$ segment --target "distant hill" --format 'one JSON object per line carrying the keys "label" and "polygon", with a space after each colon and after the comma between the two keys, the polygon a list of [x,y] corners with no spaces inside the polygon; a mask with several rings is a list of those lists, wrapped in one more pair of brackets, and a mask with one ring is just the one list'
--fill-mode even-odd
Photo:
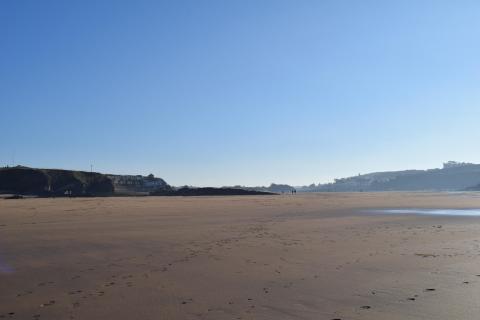
{"label": "distant hill", "polygon": [[34,195],[35,196],[100,196],[123,195],[147,195],[152,191],[168,189],[171,188],[163,179],[155,177],[151,174],[147,176],[135,175],[122,175],[104,174],[91,172],[55,169],[42,169],[18,166],[10,167],[0,168],[0,194]]}
{"label": "distant hill", "polygon": [[480,164],[464,163],[449,161],[443,165],[442,169],[416,170],[411,170],[384,172],[378,172],[361,175],[339,179],[335,179],[335,183],[323,184],[300,187],[298,191],[309,192],[329,192],[372,191],[449,191],[474,190],[476,185],[480,191]]}
{"label": "distant hill", "polygon": [[480,164],[462,163],[450,161],[446,163],[439,169],[378,172],[338,179],[332,183],[295,187],[285,184],[272,184],[267,187],[250,187],[238,186],[218,188],[204,188],[186,187],[174,188],[162,179],[155,177],[151,174],[147,176],[137,175],[119,175],[80,171],[53,169],[41,169],[24,167],[20,166],[0,168],[0,194],[8,194],[46,196],[63,196],[67,195],[78,196],[140,195],[224,195],[288,193],[295,189],[299,192],[351,192],[374,191],[480,191]]}
{"label": "distant hill", "polygon": [[57,196],[105,196],[122,195],[133,196],[137,195],[176,196],[199,196],[222,195],[262,195],[273,194],[270,192],[238,188],[208,188],[184,187],[176,188],[169,185],[163,179],[155,177],[151,174],[147,176],[134,175],[105,174],[90,172],[54,169],[39,169],[20,166],[0,168],[0,194],[13,194],[12,199],[21,199],[21,195],[28,195],[44,197]]}
{"label": "distant hill", "polygon": [[480,184],[474,186],[472,186],[465,189],[465,191],[480,191]]}
{"label": "distant hill", "polygon": [[97,195],[111,195],[114,191],[114,186],[111,180],[107,177],[99,173],[53,169],[39,169],[17,166],[18,167],[0,168],[0,193],[45,196],[61,196],[70,195],[74,196]]}

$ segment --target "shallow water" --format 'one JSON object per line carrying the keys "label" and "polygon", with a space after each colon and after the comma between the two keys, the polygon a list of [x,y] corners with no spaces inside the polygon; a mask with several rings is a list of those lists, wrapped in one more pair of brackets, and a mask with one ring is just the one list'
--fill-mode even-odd
{"label": "shallow water", "polygon": [[409,214],[430,215],[436,215],[459,216],[480,216],[480,209],[436,209],[414,208],[408,208],[400,209],[382,209],[372,210],[376,213],[393,214]]}

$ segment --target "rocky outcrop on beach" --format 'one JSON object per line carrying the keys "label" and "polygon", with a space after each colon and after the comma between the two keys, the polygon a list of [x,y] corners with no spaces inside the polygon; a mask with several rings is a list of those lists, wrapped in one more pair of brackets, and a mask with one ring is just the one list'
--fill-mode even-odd
{"label": "rocky outcrop on beach", "polygon": [[18,167],[0,168],[0,193],[45,196],[90,196],[111,195],[114,191],[114,186],[112,181],[106,176],[100,173],[79,171],[52,169],[40,169],[17,166]]}
{"label": "rocky outcrop on beach", "polygon": [[175,189],[171,188],[159,190],[150,193],[150,195],[159,196],[213,196],[236,195],[271,195],[274,193],[251,190],[247,190],[238,188],[217,188],[207,187],[201,188],[185,187],[181,187],[183,188]]}

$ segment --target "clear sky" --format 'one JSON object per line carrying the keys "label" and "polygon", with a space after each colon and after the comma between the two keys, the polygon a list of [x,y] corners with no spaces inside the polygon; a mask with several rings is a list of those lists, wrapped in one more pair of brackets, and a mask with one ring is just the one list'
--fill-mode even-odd
{"label": "clear sky", "polygon": [[89,170],[92,163],[96,172],[147,174],[151,172],[174,185],[264,185],[274,182],[298,185],[329,181],[333,178],[383,170],[438,167],[446,160],[480,162],[480,1],[367,1],[238,0],[198,1],[101,1],[2,0],[0,7],[0,165],[12,163],[39,167]]}

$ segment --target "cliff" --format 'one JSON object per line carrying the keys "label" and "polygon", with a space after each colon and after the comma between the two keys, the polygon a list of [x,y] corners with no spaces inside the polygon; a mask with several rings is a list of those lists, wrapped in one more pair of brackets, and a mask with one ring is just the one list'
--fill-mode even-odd
{"label": "cliff", "polygon": [[114,191],[114,186],[111,180],[105,175],[98,173],[79,171],[51,169],[38,169],[18,166],[10,168],[0,168],[0,193],[5,193],[42,196],[63,196],[67,195],[78,196],[111,195]]}

